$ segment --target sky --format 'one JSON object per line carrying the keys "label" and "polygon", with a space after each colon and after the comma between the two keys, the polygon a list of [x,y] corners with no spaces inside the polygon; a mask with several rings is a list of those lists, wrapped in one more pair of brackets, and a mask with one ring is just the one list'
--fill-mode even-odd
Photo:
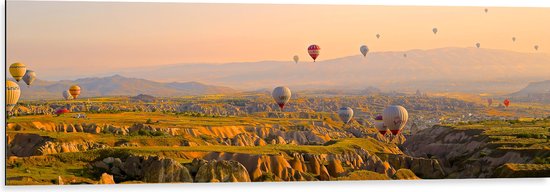
{"label": "sky", "polygon": [[[499,8],[489,7],[489,13],[484,13],[484,7],[442,7],[343,5],[285,5],[255,4],[222,4],[95,2],[18,2],[8,1],[7,6],[7,63],[22,62],[41,74],[41,79],[54,80],[91,76],[121,69],[184,63],[215,63],[248,62],[271,60],[292,60],[293,55],[299,55],[301,60],[310,61],[306,48],[311,44],[317,44],[322,48],[318,61],[359,54],[359,47],[364,44],[368,46],[371,52],[394,51],[404,51],[414,49],[430,49],[444,47],[473,47],[478,41],[482,48],[501,49],[523,52],[535,52],[533,45],[539,45],[539,52],[550,53],[550,8]],[[433,27],[439,28],[436,36],[432,32]],[[512,37],[516,37],[516,43],[512,42]],[[377,39],[375,34],[380,34],[381,38]]]}

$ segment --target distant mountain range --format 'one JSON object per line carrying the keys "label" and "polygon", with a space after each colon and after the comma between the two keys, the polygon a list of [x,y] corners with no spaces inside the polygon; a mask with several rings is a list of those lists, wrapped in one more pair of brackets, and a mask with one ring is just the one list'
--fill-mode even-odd
{"label": "distant mountain range", "polygon": [[300,62],[296,64],[289,57],[289,61],[269,61],[217,64],[179,64],[121,70],[115,73],[127,76],[140,77],[162,81],[197,81],[212,84],[226,86],[249,91],[261,89],[271,89],[276,86],[282,85],[289,86],[292,90],[319,89],[363,89],[370,86],[379,88],[385,91],[401,91],[414,92],[418,89],[426,91],[473,92],[482,93],[487,92],[504,94],[519,90],[524,87],[530,82],[546,80],[550,79],[550,54],[540,53],[525,53],[502,50],[475,48],[441,48],[428,50],[414,50],[398,52],[373,52],[368,54],[366,58],[360,55],[310,62],[310,57],[304,54],[300,56]]}
{"label": "distant mountain range", "polygon": [[74,81],[48,81],[36,80],[31,87],[27,87],[23,82],[19,82],[22,92],[21,99],[41,99],[62,98],[62,91],[67,90],[72,84],[77,84],[82,88],[81,97],[109,96],[134,96],[140,94],[145,94],[155,96],[177,96],[192,95],[215,94],[225,94],[238,92],[235,90],[227,87],[208,85],[196,82],[190,82],[180,83],[176,82],[168,83],[161,83],[143,79],[133,78],[129,78],[118,75],[99,78],[88,78],[78,79]]}
{"label": "distant mountain range", "polygon": [[534,94],[546,94],[550,95],[550,80],[546,80],[546,81],[537,82],[529,83],[527,87],[524,88],[519,91],[512,94],[510,94],[510,96],[515,97],[524,97]]}

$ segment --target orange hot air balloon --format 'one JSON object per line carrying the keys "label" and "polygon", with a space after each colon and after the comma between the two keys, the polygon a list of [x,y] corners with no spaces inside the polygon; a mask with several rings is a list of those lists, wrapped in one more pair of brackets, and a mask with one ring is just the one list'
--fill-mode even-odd
{"label": "orange hot air balloon", "polygon": [[69,91],[71,95],[72,95],[74,99],[78,99],[76,98],[80,95],[81,89],[78,85],[74,85],[70,87]]}
{"label": "orange hot air balloon", "polygon": [[318,57],[320,53],[320,49],[322,49],[317,45],[313,44],[308,47],[308,52],[312,59],[314,59],[314,63],[317,57]]}
{"label": "orange hot air balloon", "polygon": [[504,107],[509,107],[510,103],[510,100],[509,99],[505,99],[503,102],[503,104],[506,106]]}

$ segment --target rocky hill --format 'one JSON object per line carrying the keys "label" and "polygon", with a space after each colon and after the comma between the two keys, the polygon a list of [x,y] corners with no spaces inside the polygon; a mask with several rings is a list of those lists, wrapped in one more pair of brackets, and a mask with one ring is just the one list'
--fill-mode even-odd
{"label": "rocky hill", "polygon": [[23,83],[19,83],[22,90],[21,99],[43,99],[62,98],[62,91],[67,89],[74,84],[78,84],[82,89],[80,97],[115,96],[126,96],[142,94],[165,97],[172,96],[197,95],[210,94],[227,94],[237,92],[233,89],[228,87],[209,85],[196,82],[192,82],[178,83],[180,82],[165,83],[157,82],[144,79],[134,78],[129,78],[118,75],[113,76],[97,78],[85,78],[72,81],[65,80],[61,81],[50,81],[36,80],[30,88]]}
{"label": "rocky hill", "polygon": [[[529,82],[547,80],[550,69],[550,55],[542,53],[525,53],[493,49],[448,47],[428,50],[414,50],[390,52],[373,52],[368,54],[366,59],[359,55],[309,62],[309,58],[304,56],[304,62],[295,63],[290,61],[275,61],[243,62],[220,64],[177,64],[144,68],[134,68],[116,72],[128,76],[171,81],[197,81],[219,85],[229,86],[245,90],[255,90],[263,88],[270,88],[282,84],[297,89],[361,89],[371,86],[378,87],[385,91],[391,90],[408,91],[413,92],[417,89],[428,91],[443,91],[466,92],[514,91],[523,87]],[[403,57],[403,53],[407,53],[407,58]]]}

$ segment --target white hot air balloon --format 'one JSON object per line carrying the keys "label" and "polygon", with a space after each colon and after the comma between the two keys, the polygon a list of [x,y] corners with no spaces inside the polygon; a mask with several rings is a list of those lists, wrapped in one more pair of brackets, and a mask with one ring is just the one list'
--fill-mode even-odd
{"label": "white hot air balloon", "polygon": [[480,43],[476,43],[476,47],[479,48],[480,48]]}
{"label": "white hot air balloon", "polygon": [[297,63],[298,63],[299,59],[299,56],[297,55],[296,54],[293,58],[294,62]]}
{"label": "white hot air balloon", "polygon": [[437,34],[438,30],[437,28],[433,28],[432,31],[434,34]]}
{"label": "white hot air balloon", "polygon": [[23,79],[24,82],[29,86],[33,83],[36,78],[36,73],[34,71],[30,70],[26,70],[26,72],[22,79]]}
{"label": "white hot air balloon", "polygon": [[369,49],[366,45],[362,45],[360,48],[360,51],[365,58],[366,56],[366,55],[369,51]]}
{"label": "white hot air balloon", "polygon": [[284,107],[287,104],[291,97],[291,92],[289,88],[288,87],[280,86],[274,89],[272,93],[272,96],[276,102],[279,106],[282,111]]}
{"label": "white hot air balloon", "polygon": [[396,105],[392,105],[387,107],[386,107],[383,112],[383,117],[384,125],[390,130],[393,135],[397,135],[405,126],[407,122],[408,118],[408,113],[406,109],[404,107]]}
{"label": "white hot air balloon", "polygon": [[73,99],[73,96],[71,95],[69,90],[65,90],[64,92],[63,90],[62,96],[63,96],[65,100],[69,100]]}
{"label": "white hot air balloon", "polygon": [[16,105],[20,97],[20,88],[17,83],[13,82],[14,81],[7,80],[6,83],[6,107],[6,113],[9,114]]}
{"label": "white hot air balloon", "polygon": [[353,116],[353,110],[349,107],[343,107],[339,109],[338,114],[340,118],[344,123],[344,124],[348,124],[351,120]]}

